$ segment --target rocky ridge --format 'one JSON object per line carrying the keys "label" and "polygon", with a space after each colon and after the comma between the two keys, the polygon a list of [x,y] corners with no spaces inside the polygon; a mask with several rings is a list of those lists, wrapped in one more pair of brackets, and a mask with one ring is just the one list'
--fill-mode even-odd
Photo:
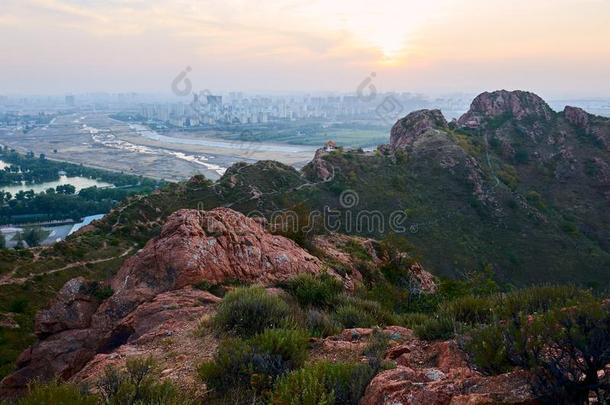
{"label": "rocky ridge", "polygon": [[[147,243],[143,249],[127,260],[110,282],[114,294],[102,302],[91,295],[92,285],[82,278],[70,280],[61,290],[52,305],[37,315],[35,332],[40,339],[17,359],[17,370],[2,381],[0,394],[7,396],[22,391],[28,382],[37,378],[45,380],[57,376],[68,380],[98,354],[111,353],[125,344],[139,340],[160,326],[171,329],[168,323],[201,315],[201,304],[218,302],[218,298],[206,292],[194,290],[189,286],[202,281],[214,283],[229,280],[267,284],[283,281],[300,273],[316,274],[322,271],[320,261],[286,238],[268,233],[259,222],[227,208],[218,208],[210,211],[180,210],[170,216],[158,236]],[[169,305],[176,310],[169,310],[165,305]]]}

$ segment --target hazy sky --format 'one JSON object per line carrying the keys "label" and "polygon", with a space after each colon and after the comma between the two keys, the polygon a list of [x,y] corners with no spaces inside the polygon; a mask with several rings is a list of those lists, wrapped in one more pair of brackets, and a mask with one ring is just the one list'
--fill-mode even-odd
{"label": "hazy sky", "polygon": [[375,85],[380,91],[473,92],[503,88],[532,90],[547,96],[610,96],[610,0],[393,0],[371,1],[345,0],[254,0],[248,1],[160,0],[0,0],[0,93],[57,93],[95,91],[124,91],[169,92],[172,79],[188,65],[192,68],[190,75],[194,88],[216,91],[352,91],[372,72],[376,72]]}

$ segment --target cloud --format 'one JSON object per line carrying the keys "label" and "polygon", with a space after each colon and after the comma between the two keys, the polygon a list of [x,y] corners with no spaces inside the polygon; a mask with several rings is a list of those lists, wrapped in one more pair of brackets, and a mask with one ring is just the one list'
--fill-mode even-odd
{"label": "cloud", "polygon": [[[85,88],[94,84],[111,90],[130,83],[138,90],[165,89],[164,80],[186,65],[192,65],[206,83],[212,81],[216,88],[304,89],[351,90],[364,76],[375,70],[386,87],[407,90],[413,87],[450,88],[460,85],[470,88],[495,81],[528,84],[537,80],[549,87],[568,87],[557,74],[548,74],[549,69],[564,74],[588,76],[577,81],[584,88],[610,92],[610,82],[599,75],[597,67],[610,67],[609,25],[610,2],[603,0],[515,0],[511,2],[491,0],[387,0],[381,3],[359,0],[224,0],[123,0],[4,0],[0,20],[0,35],[11,40],[0,43],[0,52],[8,57],[0,68],[0,88],[27,89],[31,88],[50,89],[62,85]],[[22,71],[35,69],[37,77],[22,83]]]}

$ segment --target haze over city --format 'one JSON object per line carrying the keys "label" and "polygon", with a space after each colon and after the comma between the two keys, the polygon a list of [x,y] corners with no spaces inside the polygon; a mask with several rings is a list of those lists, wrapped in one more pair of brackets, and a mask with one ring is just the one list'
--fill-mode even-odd
{"label": "haze over city", "polygon": [[3,61],[0,67],[0,92],[7,94],[57,94],[101,91],[169,93],[171,80],[187,66],[192,67],[191,80],[196,88],[217,91],[275,92],[318,91],[353,92],[367,75],[376,72],[376,86],[384,91],[411,91],[431,93],[469,92],[474,93],[501,88],[532,90],[545,97],[601,97],[610,95],[610,82],[606,80],[610,65],[610,2],[603,0],[468,1],[446,0],[415,1],[393,0],[380,4],[362,1],[198,1],[138,0],[116,1],[78,0],[4,0],[0,12],[0,53]]}

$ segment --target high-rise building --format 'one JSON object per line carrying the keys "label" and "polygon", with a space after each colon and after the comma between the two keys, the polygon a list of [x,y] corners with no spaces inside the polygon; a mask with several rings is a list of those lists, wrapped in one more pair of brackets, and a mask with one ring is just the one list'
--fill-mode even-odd
{"label": "high-rise building", "polygon": [[218,105],[218,106],[222,105],[222,96],[211,95],[207,95],[207,103],[210,105]]}

